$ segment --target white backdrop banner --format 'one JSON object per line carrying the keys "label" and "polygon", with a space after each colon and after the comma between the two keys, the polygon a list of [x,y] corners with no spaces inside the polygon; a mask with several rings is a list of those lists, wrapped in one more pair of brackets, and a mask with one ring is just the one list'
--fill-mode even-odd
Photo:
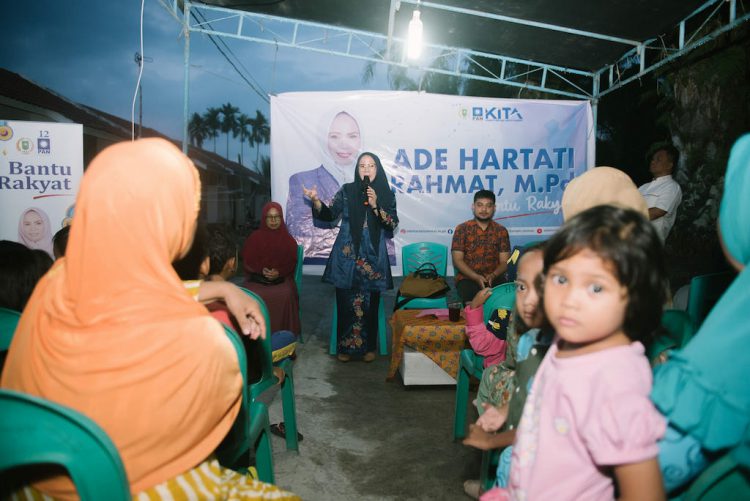
{"label": "white backdrop banner", "polygon": [[52,254],[51,237],[65,225],[69,223],[83,171],[83,130],[80,124],[9,121],[0,121],[0,227],[0,239],[21,242],[29,247],[42,249]]}
{"label": "white backdrop banner", "polygon": [[[593,166],[594,152],[593,118],[589,101],[513,100],[440,95],[411,92],[338,92],[287,93],[271,97],[271,117],[272,197],[286,207],[285,215],[291,233],[305,248],[306,264],[324,264],[337,230],[322,227],[314,228],[309,203],[302,198],[301,187],[316,186],[322,200],[329,201],[340,185],[353,179],[355,161],[360,152],[369,151],[379,155],[396,196],[400,223],[394,234],[397,265],[393,272],[400,272],[400,249],[404,245],[425,240],[450,245],[453,231],[457,224],[472,218],[471,207],[474,192],[483,189],[493,190],[497,198],[495,220],[509,229],[512,246],[548,237],[563,223],[560,205],[563,189],[571,179]],[[306,271],[320,271],[308,266]]]}

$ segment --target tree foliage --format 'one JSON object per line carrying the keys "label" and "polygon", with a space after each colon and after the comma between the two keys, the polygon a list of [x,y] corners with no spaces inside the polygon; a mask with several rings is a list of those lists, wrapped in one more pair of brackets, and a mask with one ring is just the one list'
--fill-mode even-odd
{"label": "tree foliage", "polygon": [[264,162],[268,161],[269,171],[270,176],[270,160],[266,157],[260,157],[260,145],[270,143],[270,126],[268,120],[260,110],[256,110],[255,116],[251,117],[230,103],[226,103],[219,108],[210,107],[202,114],[194,112],[189,121],[188,128],[191,143],[201,149],[205,140],[214,138],[214,147],[212,151],[216,152],[216,139],[222,133],[226,135],[226,158],[229,158],[229,143],[230,135],[235,139],[239,139],[240,145],[240,163],[244,163],[244,145],[246,141],[250,147],[256,146],[256,152],[255,169],[262,173],[265,166]]}

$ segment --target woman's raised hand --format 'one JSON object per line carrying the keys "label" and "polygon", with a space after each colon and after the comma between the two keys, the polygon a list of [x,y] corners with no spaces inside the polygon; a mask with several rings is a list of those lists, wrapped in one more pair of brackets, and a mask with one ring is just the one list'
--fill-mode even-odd
{"label": "woman's raised hand", "polygon": [[303,185],[302,188],[304,196],[308,198],[313,202],[315,202],[318,200],[317,187],[314,185],[312,188],[308,189]]}

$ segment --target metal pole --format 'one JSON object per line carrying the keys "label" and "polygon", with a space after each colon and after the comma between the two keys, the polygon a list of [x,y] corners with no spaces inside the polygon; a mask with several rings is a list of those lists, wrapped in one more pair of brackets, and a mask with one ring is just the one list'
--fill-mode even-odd
{"label": "metal pole", "polygon": [[183,134],[182,149],[183,153],[187,155],[189,142],[188,131],[188,127],[189,85],[189,71],[190,49],[190,32],[189,28],[190,2],[185,0],[183,7],[183,22],[184,44],[184,89],[183,112]]}
{"label": "metal pole", "polygon": [[596,146],[598,119],[598,103],[600,96],[600,80],[601,74],[597,74],[594,78],[592,93],[593,94],[592,105],[593,126],[594,142],[594,159],[590,160],[595,166],[596,160]]}

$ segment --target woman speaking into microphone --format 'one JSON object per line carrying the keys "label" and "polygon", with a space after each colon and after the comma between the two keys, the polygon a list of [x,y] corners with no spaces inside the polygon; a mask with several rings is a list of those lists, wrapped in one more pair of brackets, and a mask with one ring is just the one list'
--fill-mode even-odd
{"label": "woman speaking into microphone", "polygon": [[326,265],[322,280],[335,285],[337,305],[337,356],[340,361],[346,362],[356,357],[368,362],[374,361],[375,357],[378,329],[378,312],[381,292],[394,287],[386,247],[386,237],[398,224],[396,202],[380,160],[375,154],[367,152],[360,155],[357,161],[354,182],[345,184],[335,195],[330,207],[321,202],[317,193],[317,187],[303,188],[303,194],[312,201],[313,217],[323,221],[335,221],[341,217],[340,230]]}

